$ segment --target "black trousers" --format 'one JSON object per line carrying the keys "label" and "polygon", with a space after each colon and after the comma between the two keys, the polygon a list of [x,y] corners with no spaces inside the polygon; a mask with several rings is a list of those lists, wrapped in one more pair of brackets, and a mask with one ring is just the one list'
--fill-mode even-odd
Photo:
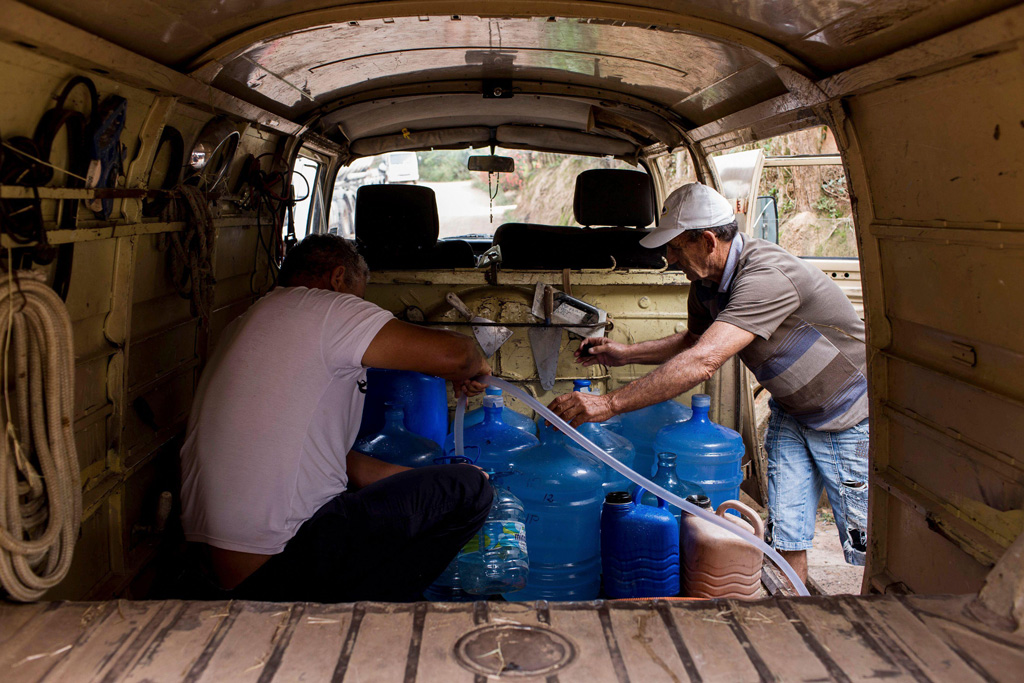
{"label": "black trousers", "polygon": [[437,578],[460,549],[482,527],[492,505],[493,489],[481,470],[468,465],[443,465],[419,468],[388,477],[362,489],[341,494],[329,501],[304,523],[282,553],[274,556],[230,593],[233,598],[272,601],[347,602],[362,600],[408,602],[422,599],[422,591]]}

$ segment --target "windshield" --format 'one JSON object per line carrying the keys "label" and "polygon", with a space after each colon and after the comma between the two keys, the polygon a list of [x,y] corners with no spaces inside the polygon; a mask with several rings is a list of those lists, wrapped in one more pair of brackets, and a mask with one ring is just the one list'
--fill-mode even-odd
{"label": "windshield", "polygon": [[463,237],[490,239],[501,224],[514,222],[577,226],[573,212],[573,203],[576,177],[585,170],[600,168],[644,170],[615,159],[496,148],[495,154],[515,159],[515,172],[488,177],[487,173],[468,171],[467,164],[469,156],[487,154],[487,150],[439,150],[419,152],[395,152],[375,157],[360,158],[339,172],[334,189],[331,209],[330,231],[349,237],[353,237],[355,194],[361,185],[400,182],[419,184],[434,189],[438,210],[441,239]]}

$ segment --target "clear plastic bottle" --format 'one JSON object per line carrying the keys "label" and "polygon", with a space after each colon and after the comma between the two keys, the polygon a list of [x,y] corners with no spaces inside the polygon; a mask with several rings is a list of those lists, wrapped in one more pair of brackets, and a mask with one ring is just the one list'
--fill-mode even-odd
{"label": "clear plastic bottle", "polygon": [[[692,495],[705,496],[703,488],[698,484],[680,479],[676,470],[677,458],[676,453],[662,452],[657,455],[658,468],[652,480],[667,490],[684,499]],[[642,497],[641,504],[655,507],[659,506],[660,499],[652,493],[646,491]],[[668,509],[679,523],[682,512],[680,508],[668,504]]]}
{"label": "clear plastic bottle", "polygon": [[494,490],[494,499],[490,513],[477,535],[460,551],[458,558],[458,571],[462,589],[469,593],[477,595],[489,595],[512,592],[522,589],[526,584],[529,572],[529,564],[525,528],[526,518],[523,505],[517,497],[497,479],[493,472],[489,472]]}
{"label": "clear plastic bottle", "polygon": [[[613,457],[632,469],[635,465],[635,449],[633,445],[628,439],[597,423],[585,423],[578,428],[579,433],[590,439],[593,443]],[[603,490],[604,494],[614,491],[628,491],[632,489],[632,482],[604,464],[598,463],[604,478]],[[574,380],[574,391],[586,393],[592,393],[590,380]],[[567,446],[575,453],[585,458],[593,458],[574,442],[567,441]]]}
{"label": "clear plastic bottle", "polygon": [[386,406],[384,427],[378,432],[370,434],[357,440],[352,449],[392,464],[410,467],[420,467],[434,465],[442,455],[442,447],[430,439],[419,435],[407,429],[405,425],[404,408],[402,404],[395,404],[388,402]]}
{"label": "clear plastic bottle", "polygon": [[424,597],[428,600],[434,602],[466,602],[476,600],[477,596],[468,594],[463,588],[459,571],[459,557],[457,554],[442,573],[424,592]]}

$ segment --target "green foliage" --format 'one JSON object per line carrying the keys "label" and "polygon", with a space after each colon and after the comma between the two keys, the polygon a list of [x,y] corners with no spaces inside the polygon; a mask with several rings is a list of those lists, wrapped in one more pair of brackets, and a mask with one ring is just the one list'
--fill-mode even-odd
{"label": "green foliage", "polygon": [[427,182],[448,182],[470,180],[473,174],[466,167],[471,150],[437,150],[416,153],[419,166],[420,180]]}

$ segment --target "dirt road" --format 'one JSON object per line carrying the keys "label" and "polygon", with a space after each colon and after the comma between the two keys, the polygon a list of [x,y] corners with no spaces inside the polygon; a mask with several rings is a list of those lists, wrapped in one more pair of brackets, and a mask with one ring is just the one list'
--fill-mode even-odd
{"label": "dirt road", "polygon": [[424,182],[419,184],[435,190],[440,226],[440,238],[446,237],[473,234],[490,236],[504,221],[504,215],[507,211],[515,209],[515,205],[507,206],[495,206],[493,210],[494,215],[493,224],[489,219],[489,201],[486,191],[474,186],[471,180],[443,183],[434,183]]}

